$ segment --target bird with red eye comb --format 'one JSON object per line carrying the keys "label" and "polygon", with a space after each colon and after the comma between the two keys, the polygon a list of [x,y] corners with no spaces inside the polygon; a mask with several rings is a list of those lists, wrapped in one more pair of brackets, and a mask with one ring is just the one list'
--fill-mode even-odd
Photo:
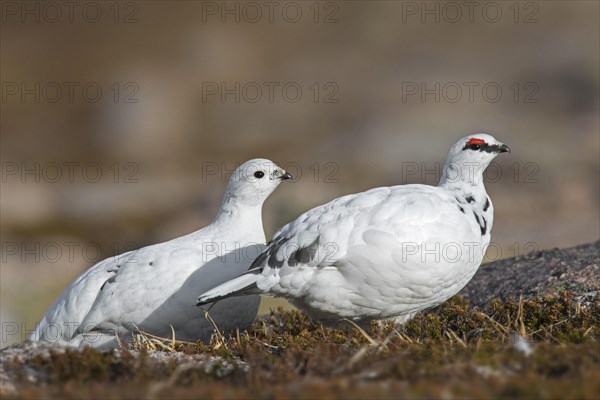
{"label": "bird with red eye comb", "polygon": [[457,293],[471,280],[481,263],[490,240],[493,221],[493,206],[484,186],[483,171],[498,154],[510,151],[509,147],[487,134],[476,134],[461,139],[450,148],[441,179],[437,186],[416,184],[377,188],[361,193],[344,196],[308,211],[279,230],[246,273],[202,294],[199,299],[199,305],[230,297],[256,293],[284,297],[314,318],[334,324],[343,319],[349,319],[357,323],[366,324],[373,320],[392,319],[402,323],[420,311],[436,306]]}

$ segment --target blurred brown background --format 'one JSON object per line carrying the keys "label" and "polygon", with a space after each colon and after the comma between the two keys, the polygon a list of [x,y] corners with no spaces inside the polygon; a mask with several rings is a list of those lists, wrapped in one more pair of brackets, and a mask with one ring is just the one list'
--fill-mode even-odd
{"label": "blurred brown background", "polygon": [[228,171],[247,159],[265,156],[286,167],[300,179],[282,185],[264,206],[264,219],[267,236],[305,210],[336,197],[376,186],[418,182],[436,184],[448,147],[465,134],[487,131],[511,146],[513,153],[500,157],[488,175],[488,189],[496,209],[490,260],[542,248],[572,245],[599,239],[599,3],[587,1],[488,2],[300,1],[292,2],[82,2],[70,7],[58,2],[1,2],[1,144],[2,176],[0,233],[2,237],[1,296],[2,347],[24,337],[51,302],[74,277],[100,259],[137,247],[179,236],[208,224],[218,208]]}

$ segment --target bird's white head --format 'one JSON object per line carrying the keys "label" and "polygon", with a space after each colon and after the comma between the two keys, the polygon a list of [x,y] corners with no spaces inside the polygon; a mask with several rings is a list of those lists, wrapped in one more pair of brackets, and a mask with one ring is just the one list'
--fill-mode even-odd
{"label": "bird's white head", "polygon": [[472,185],[476,185],[483,182],[482,176],[483,172],[491,162],[499,153],[510,152],[509,147],[495,139],[493,136],[483,133],[479,133],[462,138],[451,147],[444,168],[440,185],[446,185],[455,182],[465,182]]}
{"label": "bird's white head", "polygon": [[283,180],[292,179],[291,175],[273,162],[267,159],[253,159],[244,163],[237,168],[230,177],[227,186],[224,199],[224,203],[234,201],[237,203],[249,206],[260,206],[277,187]]}

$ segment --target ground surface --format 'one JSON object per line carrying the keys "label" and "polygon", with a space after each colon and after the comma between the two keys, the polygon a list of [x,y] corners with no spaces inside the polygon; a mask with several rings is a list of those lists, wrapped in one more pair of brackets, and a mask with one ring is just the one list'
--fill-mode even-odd
{"label": "ground surface", "polygon": [[505,259],[482,265],[474,277],[460,294],[467,298],[472,306],[485,307],[495,298],[503,299],[524,297],[529,298],[546,295],[555,296],[562,290],[568,290],[579,300],[585,302],[593,298],[600,287],[600,240],[596,242],[577,246],[571,248],[537,251],[519,257]]}
{"label": "ground surface", "polygon": [[233,338],[215,337],[210,344],[189,344],[140,338],[135,349],[104,352],[90,350],[76,351],[53,346],[25,343],[1,350],[1,397],[120,398],[326,398],[343,397],[366,398],[560,398],[598,399],[600,391],[600,301],[598,294],[598,242],[570,249],[546,251],[485,265],[463,293],[470,301],[457,297],[430,312],[421,314],[402,327],[373,325],[370,332],[362,332],[353,327],[338,329],[324,328],[295,311],[277,311],[255,323],[250,331]]}

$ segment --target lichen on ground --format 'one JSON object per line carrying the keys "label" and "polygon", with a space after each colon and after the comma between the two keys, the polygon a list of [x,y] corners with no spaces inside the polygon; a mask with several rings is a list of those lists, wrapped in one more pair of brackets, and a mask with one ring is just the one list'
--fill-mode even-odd
{"label": "lichen on ground", "polygon": [[513,397],[520,398],[597,398],[600,391],[600,301],[598,297],[584,307],[566,291],[557,296],[522,300],[493,301],[485,310],[471,309],[463,298],[454,298],[436,309],[420,314],[401,327],[389,323],[373,324],[367,333],[351,325],[338,328],[324,327],[297,311],[275,311],[255,323],[249,331],[227,338],[215,335],[210,343],[184,343],[167,340],[153,351],[138,342],[138,349],[112,351],[53,349],[28,357],[9,357],[2,351],[3,371],[12,387],[3,378],[3,397],[120,398],[154,397],[159,398],[336,398],[340,397],[367,398]]}

